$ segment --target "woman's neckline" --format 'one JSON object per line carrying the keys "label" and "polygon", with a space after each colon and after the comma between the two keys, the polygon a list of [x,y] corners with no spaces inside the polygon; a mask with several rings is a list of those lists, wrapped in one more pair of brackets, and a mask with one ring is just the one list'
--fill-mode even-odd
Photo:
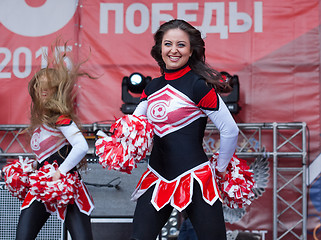
{"label": "woman's neckline", "polygon": [[187,64],[182,67],[178,69],[168,70],[170,69],[165,69],[164,73],[165,77],[165,80],[174,80],[179,78],[183,76],[188,72],[191,70],[191,69],[188,64]]}

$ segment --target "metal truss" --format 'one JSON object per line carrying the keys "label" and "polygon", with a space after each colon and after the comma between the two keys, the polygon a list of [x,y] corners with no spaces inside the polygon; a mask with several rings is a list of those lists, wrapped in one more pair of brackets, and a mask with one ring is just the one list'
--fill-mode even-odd
{"label": "metal truss", "polygon": [[[306,140],[306,123],[259,123],[255,124],[245,123],[243,124],[238,124],[240,130],[239,139],[236,155],[242,158],[257,156],[265,156],[273,159],[273,240],[290,239],[294,239],[307,240],[307,199],[306,176],[307,153]],[[206,131],[204,139],[204,148],[209,156],[219,148],[215,145],[215,141],[219,141],[218,133],[214,125],[208,125]]]}
{"label": "metal truss", "polygon": [[[306,123],[238,123],[240,131],[236,155],[241,158],[254,158],[260,156],[271,158],[273,162],[273,240],[290,239],[294,239],[307,240],[307,201],[306,174],[307,154]],[[33,156],[24,138],[23,130],[28,125],[0,125],[0,159],[17,158],[18,156],[33,157]],[[100,129],[106,132],[110,129],[110,124],[101,124],[95,123],[90,125],[82,125],[83,130],[90,147],[87,157],[88,161],[97,161],[94,154],[95,130]],[[219,149],[219,133],[213,124],[208,124],[205,132],[203,144],[206,154],[210,156]]]}

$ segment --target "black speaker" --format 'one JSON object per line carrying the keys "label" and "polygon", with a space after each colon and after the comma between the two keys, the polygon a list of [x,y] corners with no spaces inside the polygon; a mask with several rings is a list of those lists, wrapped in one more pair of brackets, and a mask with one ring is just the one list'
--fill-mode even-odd
{"label": "black speaker", "polygon": [[93,218],[132,218],[134,214],[134,210],[136,205],[136,202],[131,201],[131,196],[142,174],[147,168],[147,162],[142,162],[137,164],[137,168],[133,169],[132,174],[123,173],[118,171],[105,169],[98,163],[87,163],[87,171],[80,171],[81,177],[85,184],[94,201],[95,208],[90,216]]}
{"label": "black speaker", "polygon": [[133,169],[131,174],[124,173],[113,170],[104,169],[101,165],[97,163],[97,160],[90,160],[87,166],[87,170],[80,172],[82,180],[83,180],[89,192],[93,198],[95,207],[91,215],[91,220],[94,240],[106,239],[121,240],[130,239],[132,231],[132,223],[136,202],[131,201],[131,196],[142,174],[147,168],[147,162],[143,161],[137,164],[137,168]]}
{"label": "black speaker", "polygon": [[92,218],[91,220],[94,240],[107,239],[117,240],[121,240],[130,239],[132,231],[132,218]]}
{"label": "black speaker", "polygon": [[[95,208],[91,215],[93,234],[95,240],[106,239],[119,240],[130,239],[132,231],[132,224],[136,203],[130,200],[133,192],[141,176],[147,170],[147,161],[143,161],[137,164],[137,168],[133,169],[132,174],[122,173],[117,171],[104,169],[97,163],[88,163],[88,170],[81,172],[81,176],[94,200]],[[161,231],[159,239],[167,239],[170,234],[176,234],[180,224],[178,211],[174,210],[169,220]],[[96,162],[98,161],[91,160],[88,162]]]}
{"label": "black speaker", "polygon": [[[19,217],[20,211],[20,207],[22,203],[17,198],[12,196],[5,186],[4,182],[0,182],[0,240],[8,240],[15,239],[16,229]],[[52,215],[47,221],[46,223],[39,233],[36,239],[39,240],[59,240],[63,239],[63,225],[62,221],[58,220],[56,215]]]}

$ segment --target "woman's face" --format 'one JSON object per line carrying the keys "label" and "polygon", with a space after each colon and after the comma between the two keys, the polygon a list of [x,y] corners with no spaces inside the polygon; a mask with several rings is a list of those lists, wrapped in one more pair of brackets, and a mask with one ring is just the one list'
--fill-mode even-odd
{"label": "woman's face", "polygon": [[37,90],[38,90],[38,94],[39,98],[43,101],[51,97],[54,91],[54,89],[49,87],[48,81],[46,76],[41,76],[39,79],[39,84]]}
{"label": "woman's face", "polygon": [[180,29],[176,28],[177,29],[171,29],[166,32],[165,33],[163,37],[162,44],[162,58],[165,63],[166,67],[166,69],[177,69],[183,66],[188,62],[189,58],[192,54],[189,37],[187,33]]}

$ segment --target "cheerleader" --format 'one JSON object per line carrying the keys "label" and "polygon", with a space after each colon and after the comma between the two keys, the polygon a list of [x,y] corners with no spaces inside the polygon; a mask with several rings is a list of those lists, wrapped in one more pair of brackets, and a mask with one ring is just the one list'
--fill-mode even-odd
{"label": "cheerleader", "polygon": [[143,175],[133,195],[133,199],[138,201],[134,214],[132,239],[139,240],[148,240],[155,239],[166,222],[174,208],[180,211],[185,210],[195,229],[198,239],[207,240],[226,240],[226,231],[222,208],[222,199],[215,180],[215,170],[204,151],[202,144],[204,133],[208,118],[212,121],[220,132],[220,153],[215,167],[220,177],[224,177],[226,169],[235,151],[239,130],[233,118],[218,93],[229,90],[218,72],[209,67],[205,62],[205,51],[204,42],[199,31],[188,23],[182,20],[172,20],[163,24],[154,35],[155,44],[152,48],[151,54],[160,67],[162,76],[154,79],[148,84],[142,94],[140,102],[133,115],[137,116],[144,115],[154,126],[154,141],[147,170]]}
{"label": "cheerleader", "polygon": [[[31,122],[28,130],[32,136],[31,139],[31,147],[36,157],[39,169],[48,163],[51,164],[58,164],[58,168],[52,173],[51,181],[58,181],[70,173],[78,177],[77,167],[81,162],[86,161],[84,157],[88,150],[88,146],[86,141],[76,123],[77,119],[74,107],[74,86],[78,76],[85,74],[79,72],[80,64],[71,66],[69,70],[64,62],[66,50],[56,56],[53,61],[48,61],[48,66],[35,74],[29,83],[28,88],[31,99]],[[63,220],[73,239],[82,240],[88,240],[93,239],[91,225],[89,216],[94,207],[92,200],[83,183],[78,178],[77,193],[75,199],[65,206],[59,206],[50,202],[40,201],[30,189],[23,202],[16,233],[16,239],[19,240],[35,239],[37,235],[47,220],[53,212],[57,212],[58,217]]]}

